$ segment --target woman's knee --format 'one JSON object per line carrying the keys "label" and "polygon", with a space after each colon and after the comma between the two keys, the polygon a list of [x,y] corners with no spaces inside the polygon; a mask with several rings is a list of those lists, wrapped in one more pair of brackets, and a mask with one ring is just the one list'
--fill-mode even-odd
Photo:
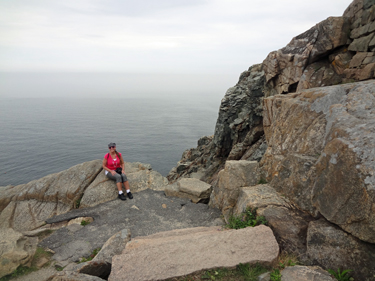
{"label": "woman's knee", "polygon": [[114,177],[115,177],[116,183],[121,183],[122,182],[122,178],[120,174],[116,173]]}
{"label": "woman's knee", "polygon": [[122,182],[127,182],[128,180],[126,175],[124,174],[121,175],[122,179]]}
{"label": "woman's knee", "polygon": [[122,178],[120,174],[116,173],[114,174],[116,175],[113,175],[109,173],[108,172],[107,177],[110,179],[116,181],[116,183],[120,183],[122,182]]}

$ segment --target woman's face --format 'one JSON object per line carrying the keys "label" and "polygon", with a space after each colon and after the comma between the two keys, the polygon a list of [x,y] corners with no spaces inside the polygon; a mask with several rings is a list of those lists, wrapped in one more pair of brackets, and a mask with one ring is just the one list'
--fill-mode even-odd
{"label": "woman's face", "polygon": [[112,147],[109,147],[110,152],[117,150],[116,149],[116,147],[114,146],[110,146]]}

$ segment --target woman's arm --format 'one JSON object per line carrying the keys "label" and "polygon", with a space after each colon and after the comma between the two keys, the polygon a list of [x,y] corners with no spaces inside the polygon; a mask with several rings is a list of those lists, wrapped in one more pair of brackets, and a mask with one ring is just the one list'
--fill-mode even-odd
{"label": "woman's arm", "polygon": [[125,163],[121,154],[121,158],[120,163],[122,163],[121,166],[122,170],[122,173],[125,174]]}
{"label": "woman's arm", "polygon": [[104,158],[103,161],[102,165],[103,169],[107,171],[113,175],[115,174],[115,171],[111,170],[107,167],[107,159]]}

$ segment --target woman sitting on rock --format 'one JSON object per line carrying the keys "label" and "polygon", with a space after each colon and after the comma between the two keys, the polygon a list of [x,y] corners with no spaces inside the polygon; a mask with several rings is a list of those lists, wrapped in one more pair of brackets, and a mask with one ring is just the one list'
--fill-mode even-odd
{"label": "woman sitting on rock", "polygon": [[122,190],[122,185],[124,185],[129,199],[133,199],[133,195],[130,191],[129,184],[127,177],[125,174],[125,166],[123,158],[121,153],[117,152],[115,143],[108,144],[109,152],[104,157],[102,166],[105,171],[106,176],[110,179],[115,181],[119,192],[118,198],[122,200],[127,200]]}

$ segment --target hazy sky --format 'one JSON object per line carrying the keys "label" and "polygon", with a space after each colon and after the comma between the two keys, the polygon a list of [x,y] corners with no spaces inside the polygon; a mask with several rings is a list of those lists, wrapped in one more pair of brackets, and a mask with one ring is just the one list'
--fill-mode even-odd
{"label": "hazy sky", "polygon": [[[212,91],[222,89],[218,95],[222,96],[227,88],[235,84],[241,72],[253,64],[262,62],[269,52],[282,48],[294,37],[330,16],[341,16],[352,0],[316,0],[312,1],[290,0],[272,0],[268,1],[252,0],[142,0],[135,1],[119,0],[66,0],[62,1],[48,0],[0,0],[0,72],[0,97],[17,95],[42,96],[53,95],[52,90],[63,93],[65,89],[75,95],[79,89],[89,95],[90,89],[98,95],[105,89],[110,90],[113,80],[118,80],[118,88],[138,91],[161,92],[168,87],[170,92],[181,93]],[[107,80],[90,76],[79,74],[85,72],[107,72]],[[84,77],[70,83],[70,77]],[[87,88],[89,81],[99,84]],[[110,73],[122,73],[122,75],[114,77]],[[34,76],[29,76],[24,72],[34,72]],[[63,72],[74,74],[59,75]]]}

